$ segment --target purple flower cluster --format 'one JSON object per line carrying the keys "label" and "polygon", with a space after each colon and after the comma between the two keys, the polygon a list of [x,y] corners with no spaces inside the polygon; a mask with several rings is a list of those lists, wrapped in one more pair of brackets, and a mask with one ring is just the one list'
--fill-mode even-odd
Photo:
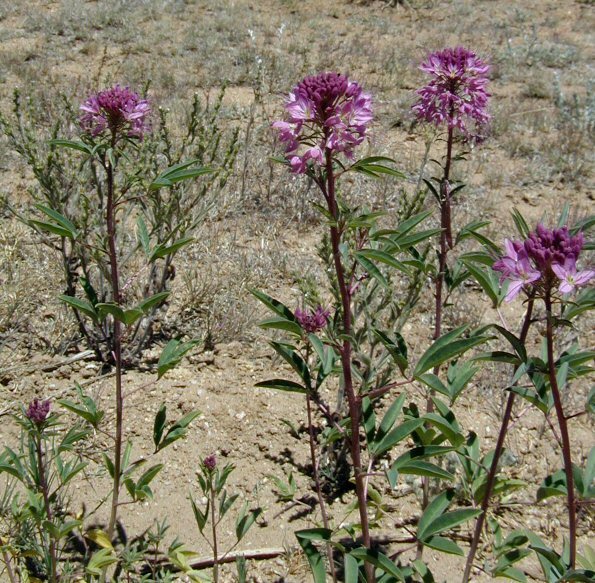
{"label": "purple flower cluster", "polygon": [[330,317],[330,313],[328,309],[323,309],[322,306],[318,306],[315,311],[296,309],[295,312],[295,316],[298,323],[306,333],[315,333],[325,328],[328,323]]}
{"label": "purple flower cluster", "polygon": [[147,120],[151,110],[149,102],[128,88],[115,85],[114,87],[107,89],[89,97],[80,107],[82,114],[79,121],[81,126],[84,131],[94,137],[102,135],[107,129],[113,136],[122,133],[130,137],[142,139],[144,134],[151,129]]}
{"label": "purple flower cluster", "polygon": [[49,414],[51,404],[49,399],[45,400],[34,399],[30,404],[26,412],[26,416],[35,424],[39,426],[43,424],[46,420]]}
{"label": "purple flower cluster", "polygon": [[204,458],[203,463],[204,466],[207,470],[212,471],[216,468],[217,463],[217,459],[216,454],[213,453]]}
{"label": "purple flower cluster", "polygon": [[501,273],[500,281],[509,280],[509,286],[505,301],[511,301],[526,286],[549,289],[558,284],[559,293],[571,293],[577,286],[586,285],[595,275],[595,271],[589,269],[578,272],[576,264],[584,243],[584,234],[571,235],[567,227],[549,230],[540,223],[525,241],[515,241],[505,240],[506,255],[495,262],[492,268]]}
{"label": "purple flower cluster", "polygon": [[285,107],[287,114],[286,120],[273,123],[273,127],[280,131],[280,140],[285,143],[287,158],[294,173],[304,173],[310,163],[322,166],[325,162],[325,152],[342,153],[351,159],[353,155],[353,149],[363,142],[369,124],[372,119],[371,97],[363,92],[360,86],[343,75],[334,71],[307,77],[296,86],[289,95]]}
{"label": "purple flower cluster", "polygon": [[[426,62],[421,65],[420,69],[431,76],[430,82],[416,93],[421,97],[413,109],[417,117],[438,126],[444,123],[450,128],[458,128],[466,138],[481,139],[482,128],[489,122],[490,117],[486,110],[490,94],[486,90],[488,79],[489,66],[477,57],[475,53],[462,47],[455,47],[436,52],[430,54]],[[473,131],[467,126],[470,119],[475,126]]]}

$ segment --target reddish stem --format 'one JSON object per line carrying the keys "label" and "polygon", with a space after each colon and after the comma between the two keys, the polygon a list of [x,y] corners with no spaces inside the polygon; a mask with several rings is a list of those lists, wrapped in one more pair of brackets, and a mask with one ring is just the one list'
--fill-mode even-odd
{"label": "reddish stem", "polygon": [[[335,180],[331,150],[326,149],[326,196],[329,212],[333,220],[330,228],[332,252],[342,305],[342,319],[344,339],[340,349],[340,355],[344,380],[344,389],[347,397],[351,424],[351,431],[350,446],[355,479],[356,491],[364,546],[370,551],[371,546],[365,486],[365,474],[362,470],[361,457],[361,449],[359,435],[361,402],[354,390],[351,367],[351,344],[349,338],[352,332],[351,313],[351,293],[346,284],[344,268],[341,259],[340,249],[341,235],[338,224],[339,218],[339,212],[335,192]],[[367,582],[374,583],[375,578],[373,564],[365,563]]]}
{"label": "reddish stem", "polygon": [[[504,443],[512,413],[513,406],[516,394],[510,390],[508,397],[504,414],[487,480],[485,493],[481,506],[481,513],[477,520],[466,563],[463,579],[463,583],[467,583],[469,578],[485,521],[490,500],[494,487],[500,458],[504,447]],[[520,342],[524,344],[529,331],[534,303],[533,296],[529,300],[520,336]]]}
{"label": "reddish stem", "polygon": [[[116,424],[114,454],[114,469],[111,511],[107,532],[108,539],[112,540],[117,519],[120,488],[123,435],[123,408],[122,375],[121,332],[121,322],[114,317],[113,326],[113,353],[116,371],[115,377],[116,391]],[[118,306],[121,302],[116,241],[115,197],[114,178],[114,169],[109,159],[105,166],[107,174],[107,195],[106,216],[109,260],[110,261],[111,281],[113,300]],[[115,146],[115,137],[112,141],[112,146]]]}
{"label": "reddish stem", "polygon": [[574,484],[572,467],[571,450],[567,421],[564,412],[557,380],[554,357],[553,336],[553,320],[551,296],[551,290],[547,289],[544,299],[546,310],[547,319],[546,326],[546,333],[549,379],[560,431],[560,435],[562,442],[562,449],[566,479],[568,515],[569,521],[570,569],[574,569],[576,561],[576,508],[574,490]]}

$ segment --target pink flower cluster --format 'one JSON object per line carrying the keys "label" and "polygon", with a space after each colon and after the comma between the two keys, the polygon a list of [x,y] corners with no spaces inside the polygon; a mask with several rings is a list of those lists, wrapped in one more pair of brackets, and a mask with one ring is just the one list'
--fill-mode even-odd
{"label": "pink flower cluster", "polygon": [[578,272],[576,264],[584,243],[584,234],[571,235],[567,227],[551,230],[539,224],[525,241],[515,241],[505,240],[506,255],[494,262],[493,269],[501,273],[500,281],[509,280],[509,286],[505,301],[513,300],[522,289],[531,286],[538,288],[551,288],[557,284],[560,293],[566,294],[572,292],[576,287],[587,284],[595,275],[595,271],[589,269]]}
{"label": "pink flower cluster", "polygon": [[323,307],[319,305],[315,311],[296,309],[295,312],[295,316],[298,323],[306,333],[315,333],[325,328],[329,321],[330,313],[328,309],[321,308]]}
{"label": "pink flower cluster", "polygon": [[35,424],[39,426],[43,424],[46,420],[49,414],[51,404],[49,399],[45,400],[34,399],[30,404],[26,412],[26,416]]}
{"label": "pink flower cluster", "polygon": [[[430,54],[426,62],[421,65],[420,69],[431,76],[430,82],[416,93],[421,97],[413,108],[417,117],[438,126],[444,123],[450,128],[458,128],[466,138],[481,139],[482,128],[489,122],[490,117],[486,110],[490,94],[486,90],[488,79],[489,66],[477,57],[475,53],[462,47],[446,49]],[[467,126],[470,119],[475,127],[473,131]]]}
{"label": "pink flower cluster", "polygon": [[352,159],[354,148],[363,142],[369,124],[372,119],[371,97],[363,92],[360,86],[343,75],[335,72],[328,72],[307,77],[296,86],[289,95],[285,107],[287,114],[286,120],[273,123],[273,127],[279,130],[280,140],[285,143],[287,158],[294,173],[305,173],[310,163],[321,166],[326,163],[326,152],[341,153]]}
{"label": "pink flower cluster", "polygon": [[114,136],[121,133],[127,136],[142,139],[144,134],[150,130],[148,120],[151,110],[149,103],[127,87],[123,88],[116,84],[115,86],[91,96],[79,107],[83,113],[80,118],[80,125],[84,131],[94,137],[102,135],[107,130]]}

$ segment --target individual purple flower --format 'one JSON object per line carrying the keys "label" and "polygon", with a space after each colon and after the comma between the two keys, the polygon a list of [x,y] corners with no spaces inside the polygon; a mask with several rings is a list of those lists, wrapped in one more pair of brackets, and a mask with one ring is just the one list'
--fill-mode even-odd
{"label": "individual purple flower", "polygon": [[578,286],[586,285],[591,279],[595,278],[595,270],[589,270],[577,271],[575,261],[567,261],[565,265],[553,264],[552,269],[555,274],[560,281],[559,291],[564,294],[571,293]]}
{"label": "individual purple flower", "polygon": [[[412,108],[418,118],[438,126],[444,123],[450,128],[458,128],[467,139],[482,140],[483,131],[490,119],[487,108],[490,95],[487,90],[489,66],[485,63],[473,52],[463,47],[457,47],[431,53],[420,69],[431,76],[430,82],[416,92],[420,98]],[[469,122],[475,127],[470,129]]]}
{"label": "individual purple flower", "polygon": [[51,404],[49,399],[45,400],[40,400],[36,398],[30,403],[25,415],[36,425],[39,426],[43,424],[46,420],[49,414]]}
{"label": "individual purple flower", "polygon": [[505,300],[509,302],[515,298],[525,285],[535,282],[541,278],[541,272],[533,267],[529,259],[522,243],[515,241],[505,240],[505,247],[507,254],[494,263],[493,269],[501,273],[500,282],[507,280],[510,282]]}
{"label": "individual purple flower", "polygon": [[566,294],[572,292],[575,288],[586,284],[595,277],[595,271],[591,270],[577,271],[576,265],[584,243],[584,237],[582,232],[572,236],[567,227],[549,229],[539,223],[535,230],[529,234],[525,241],[505,241],[506,254],[494,263],[493,268],[501,273],[500,281],[509,280],[509,286],[505,301],[511,301],[523,288],[527,289],[531,286],[542,291],[549,291],[557,285],[560,293]]}
{"label": "individual purple flower", "polygon": [[80,107],[82,114],[79,121],[82,129],[93,137],[98,137],[108,131],[113,136],[121,134],[131,137],[142,139],[145,133],[150,130],[148,118],[151,112],[150,103],[128,88],[115,85],[114,87],[107,89],[89,97]]}
{"label": "individual purple flower", "polygon": [[329,310],[321,307],[323,306],[318,306],[315,311],[296,309],[295,312],[295,316],[298,323],[306,333],[315,333],[323,329],[328,323],[330,316]]}
{"label": "individual purple flower", "polygon": [[287,115],[286,120],[274,122],[273,127],[279,131],[279,138],[285,145],[287,158],[294,173],[304,173],[311,164],[321,166],[325,164],[325,152],[342,153],[348,158],[353,158],[353,149],[364,141],[368,126],[372,119],[371,97],[363,92],[360,86],[343,75],[334,71],[307,77],[296,86],[288,96],[285,106]]}
{"label": "individual purple flower", "polygon": [[217,458],[215,453],[213,453],[204,458],[203,463],[204,466],[207,470],[212,471],[216,468],[217,462]]}

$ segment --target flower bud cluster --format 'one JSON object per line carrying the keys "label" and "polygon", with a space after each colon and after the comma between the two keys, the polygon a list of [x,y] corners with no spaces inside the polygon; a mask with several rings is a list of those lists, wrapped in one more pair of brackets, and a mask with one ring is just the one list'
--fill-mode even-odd
{"label": "flower bud cluster", "polygon": [[500,281],[509,280],[509,286],[506,301],[511,301],[523,288],[528,291],[531,287],[548,291],[557,285],[559,292],[564,294],[572,292],[577,286],[586,285],[595,275],[595,271],[589,269],[577,272],[577,261],[584,244],[584,237],[582,232],[572,236],[567,227],[550,230],[540,224],[529,235],[525,241],[515,241],[505,240],[506,254],[494,263],[493,269],[501,273]]}

